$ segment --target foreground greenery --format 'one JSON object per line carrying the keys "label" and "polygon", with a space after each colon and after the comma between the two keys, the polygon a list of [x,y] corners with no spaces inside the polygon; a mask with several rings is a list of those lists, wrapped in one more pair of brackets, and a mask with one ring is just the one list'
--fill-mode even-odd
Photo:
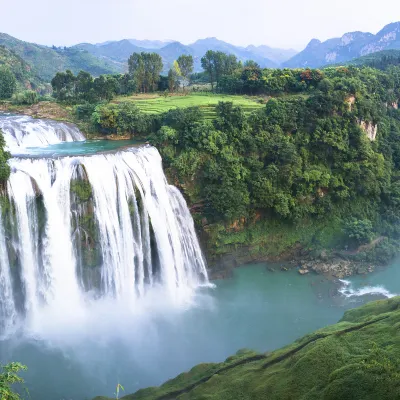
{"label": "foreground greenery", "polygon": [[19,400],[20,396],[14,392],[13,387],[16,385],[20,385],[24,383],[24,381],[19,375],[20,371],[23,371],[27,369],[24,365],[15,362],[2,366],[0,364],[0,400]]}
{"label": "foreground greenery", "polygon": [[[398,334],[398,327],[400,323],[400,297],[374,302],[346,312],[340,322],[312,333],[283,348],[270,353],[260,354],[250,351],[243,350],[221,363],[201,364],[158,387],[143,389],[134,394],[122,398],[127,400],[184,399],[242,400],[249,399],[288,400],[292,399],[315,400],[377,400],[394,400],[400,398],[400,338]],[[106,400],[103,396],[95,400]]]}

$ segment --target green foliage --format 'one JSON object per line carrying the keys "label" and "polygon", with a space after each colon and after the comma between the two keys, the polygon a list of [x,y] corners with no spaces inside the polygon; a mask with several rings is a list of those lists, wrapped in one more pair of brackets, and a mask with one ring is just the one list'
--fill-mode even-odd
{"label": "green foliage", "polygon": [[0,184],[4,182],[8,179],[10,172],[10,168],[7,162],[10,157],[11,157],[10,153],[4,150],[5,144],[5,142],[2,131],[0,129]]}
{"label": "green foliage", "polygon": [[11,98],[15,91],[17,86],[17,82],[15,76],[8,67],[4,66],[0,66],[0,100],[8,99]]}
{"label": "green foliage", "polygon": [[5,400],[19,400],[20,396],[12,390],[12,386],[16,384],[23,384],[24,380],[19,376],[19,372],[27,369],[23,364],[13,362],[7,365],[0,365],[0,399]]}
{"label": "green foliage", "polygon": [[112,75],[101,75],[95,79],[88,73],[81,70],[76,77],[69,69],[65,72],[60,72],[55,75],[51,82],[53,90],[53,95],[58,101],[73,104],[82,102],[91,103],[96,103],[102,101],[109,101],[119,93],[125,93],[131,86],[130,80],[124,75],[110,76]]}
{"label": "green foliage", "polygon": [[[0,45],[0,66],[8,67],[14,75],[17,81],[17,90],[34,90],[41,93],[47,93],[49,89],[49,85],[45,83],[42,79],[37,76],[29,65],[18,55],[8,48]],[[0,43],[1,41],[1,33],[0,35]]]}
{"label": "green foliage", "polygon": [[71,183],[71,192],[75,194],[79,200],[83,202],[87,201],[91,198],[92,194],[92,188],[89,182],[85,180],[73,180]]}
{"label": "green foliage", "polygon": [[353,240],[358,244],[362,244],[367,243],[371,241],[373,237],[373,226],[371,221],[367,219],[360,220],[352,218],[346,222],[344,230],[346,235]]}
{"label": "green foliage", "polygon": [[131,76],[135,83],[137,90],[144,93],[156,91],[158,87],[158,83],[160,78],[160,74],[163,69],[162,57],[156,53],[149,53],[143,52],[141,53],[133,53],[128,60],[129,74]]}
{"label": "green foliage", "polygon": [[97,76],[104,74],[118,73],[122,69],[119,65],[104,60],[104,58],[98,58],[88,52],[78,48],[56,47],[52,48],[22,41],[3,33],[0,33],[0,44],[10,50],[24,61],[32,75],[43,82],[49,82],[56,73],[61,71],[70,70],[75,74],[82,70],[86,71],[93,75]]}
{"label": "green foliage", "polygon": [[190,55],[180,55],[178,59],[177,60],[181,74],[186,80],[188,80],[193,71],[194,63],[193,57]]}
{"label": "green foliage", "polygon": [[13,95],[11,100],[13,104],[18,105],[31,105],[35,104],[39,102],[39,97],[37,93],[37,92],[30,90],[25,90],[27,91],[20,92]]}
{"label": "green foliage", "polygon": [[128,133],[132,134],[135,133],[142,134],[148,131],[151,127],[152,121],[147,116],[140,112],[137,106],[131,102],[124,102],[117,104],[103,104],[96,106],[92,115],[92,121],[97,129],[104,133],[113,133],[124,134]]}

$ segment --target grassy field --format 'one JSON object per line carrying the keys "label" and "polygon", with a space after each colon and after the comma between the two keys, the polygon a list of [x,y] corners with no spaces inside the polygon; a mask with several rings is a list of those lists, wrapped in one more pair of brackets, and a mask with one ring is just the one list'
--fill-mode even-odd
{"label": "grassy field", "polygon": [[266,106],[260,102],[260,98],[228,95],[224,95],[204,93],[192,93],[187,95],[174,95],[165,97],[158,94],[138,95],[127,97],[120,97],[114,100],[115,103],[126,101],[134,102],[144,113],[153,114],[157,114],[165,112],[171,109],[198,106],[203,110],[206,118],[212,118],[215,114],[215,106],[221,101],[227,101],[232,102],[236,105],[243,107],[246,113],[249,113]]}

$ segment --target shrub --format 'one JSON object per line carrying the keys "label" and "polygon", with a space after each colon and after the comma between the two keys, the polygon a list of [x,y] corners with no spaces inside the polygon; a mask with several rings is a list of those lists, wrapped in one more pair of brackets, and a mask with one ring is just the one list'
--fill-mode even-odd
{"label": "shrub", "polygon": [[350,218],[345,225],[344,231],[348,238],[359,244],[367,243],[371,241],[373,236],[373,229],[372,222],[367,219],[360,220],[355,218]]}
{"label": "shrub", "polygon": [[12,96],[12,103],[18,105],[31,105],[35,104],[39,102],[39,97],[36,91],[27,90],[22,92],[16,93]]}

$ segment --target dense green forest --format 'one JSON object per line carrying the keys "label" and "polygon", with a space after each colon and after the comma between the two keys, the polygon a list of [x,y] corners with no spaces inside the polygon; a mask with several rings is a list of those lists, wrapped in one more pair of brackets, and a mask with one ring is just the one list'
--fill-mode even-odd
{"label": "dense green forest", "polygon": [[[129,73],[122,75],[105,75],[95,78],[82,70],[76,77],[71,71],[56,74],[52,81],[54,97],[60,102],[74,105],[76,117],[87,131],[103,134],[130,134],[147,139],[159,149],[170,180],[182,189],[190,203],[197,225],[207,238],[208,253],[215,257],[244,246],[250,246],[256,257],[277,256],[300,243],[312,252],[327,248],[355,248],[377,237],[383,238],[373,253],[359,256],[385,262],[397,251],[400,191],[399,181],[400,151],[400,113],[398,106],[400,95],[400,67],[388,63],[384,71],[368,67],[341,66],[319,69],[262,69],[251,60],[243,65],[234,57],[220,52],[208,51],[203,58],[204,76],[210,83],[211,89],[218,92],[257,94],[266,106],[249,114],[240,107],[228,102],[219,103],[212,118],[206,118],[199,107],[180,108],[156,115],[144,113],[126,96],[132,93],[159,90],[171,77],[161,78],[162,62],[156,53],[136,53],[130,59]],[[188,56],[175,62],[174,79],[189,80],[193,62]]]}
{"label": "dense green forest", "polygon": [[[271,253],[276,255],[299,242],[314,250],[325,248],[357,247],[375,237],[382,236],[391,238],[382,242],[372,257],[384,263],[396,251],[395,241],[399,236],[398,221],[400,146],[400,113],[397,108],[400,95],[400,68],[392,66],[384,72],[371,68],[333,67],[322,70],[261,70],[258,82],[244,71],[258,70],[258,66],[251,64],[242,66],[241,77],[249,77],[247,82],[257,83],[271,98],[261,110],[246,115],[243,109],[228,102],[221,102],[216,108],[216,117],[210,120],[205,118],[200,108],[195,107],[173,110],[160,115],[144,114],[131,102],[119,98],[118,102],[76,106],[77,115],[88,122],[95,131],[103,133],[130,133],[148,138],[160,151],[171,181],[182,188],[191,205],[196,222],[206,231],[214,252],[227,253],[238,246],[256,245],[256,254]],[[219,83],[230,77],[223,74]]]}

